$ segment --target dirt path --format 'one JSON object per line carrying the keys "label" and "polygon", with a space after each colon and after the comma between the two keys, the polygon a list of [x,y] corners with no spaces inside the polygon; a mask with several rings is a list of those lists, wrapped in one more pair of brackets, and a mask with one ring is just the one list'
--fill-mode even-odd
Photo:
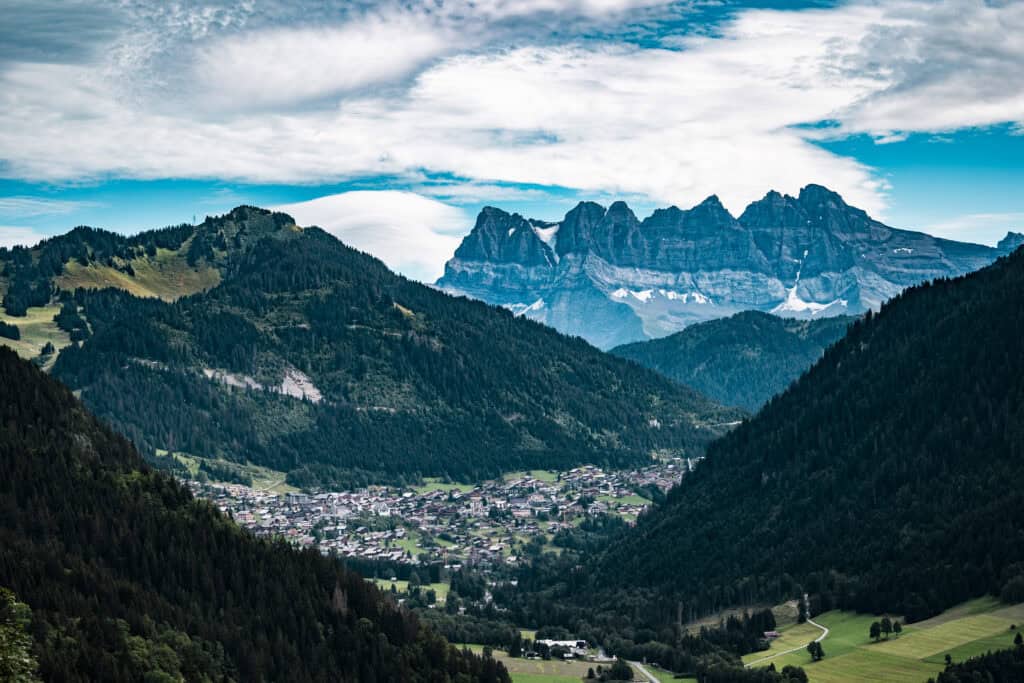
{"label": "dirt path", "polygon": [[[770,655],[747,663],[745,667],[749,668],[762,663],[784,655],[803,650],[807,647],[804,645]],[[828,628],[808,618],[806,622],[822,630],[822,634],[813,642],[820,642],[828,636],[829,632]]]}

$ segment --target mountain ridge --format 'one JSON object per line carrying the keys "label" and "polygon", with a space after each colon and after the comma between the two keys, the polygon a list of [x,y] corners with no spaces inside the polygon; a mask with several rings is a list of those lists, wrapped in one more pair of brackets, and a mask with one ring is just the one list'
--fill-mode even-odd
{"label": "mountain ridge", "polygon": [[781,392],[817,361],[827,347],[842,337],[855,318],[848,315],[804,320],[780,317],[757,311],[746,311],[729,317],[697,323],[666,337],[614,347],[610,352],[656,371],[680,383],[694,388],[724,405],[735,405],[754,413],[773,396]]}
{"label": "mountain ridge", "polygon": [[[83,339],[60,350],[52,373],[80,393],[87,405],[137,443],[150,456],[165,451],[260,464],[285,473],[296,486],[360,485],[376,481],[416,481],[421,475],[470,479],[495,475],[504,469],[561,468],[585,462],[631,466],[668,452],[693,456],[743,412],[718,406],[697,393],[538,324],[481,302],[455,298],[392,273],[379,260],[350,248],[318,228],[299,229],[289,217],[249,207],[208,221],[186,252],[199,234],[211,246],[193,258],[194,267],[216,266],[219,277],[216,286],[169,301],[136,297],[118,288],[58,293],[62,315]],[[248,221],[263,225],[270,233],[227,251],[237,234],[255,234]]]}
{"label": "mountain ridge", "polygon": [[593,202],[581,202],[556,223],[538,221],[486,207],[436,283],[444,290],[501,305],[607,349],[624,343],[665,336],[695,322],[722,317],[744,310],[758,310],[793,317],[815,317],[857,313],[876,308],[907,286],[933,278],[961,274],[982,267],[1010,249],[1015,239],[1011,233],[996,247],[957,242],[885,225],[858,208],[847,205],[838,194],[820,185],[808,185],[795,197],[771,191],[734,218],[714,194],[690,209],[662,208],[640,221],[624,202],[615,202],[607,208]]}

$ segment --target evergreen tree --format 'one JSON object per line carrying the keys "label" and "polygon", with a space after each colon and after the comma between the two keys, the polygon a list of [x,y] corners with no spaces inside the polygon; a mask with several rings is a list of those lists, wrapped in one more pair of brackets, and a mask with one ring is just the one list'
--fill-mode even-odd
{"label": "evergreen tree", "polygon": [[29,683],[40,680],[36,677],[37,665],[32,650],[32,638],[27,630],[31,621],[31,611],[28,606],[17,601],[14,594],[6,588],[0,588],[0,681],[15,683]]}

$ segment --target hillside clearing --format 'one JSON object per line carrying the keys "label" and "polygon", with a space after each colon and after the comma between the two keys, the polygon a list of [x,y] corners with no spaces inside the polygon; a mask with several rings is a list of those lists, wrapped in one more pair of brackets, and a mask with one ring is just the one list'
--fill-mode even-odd
{"label": "hillside clearing", "polygon": [[[42,348],[47,342],[52,343],[54,347],[58,351],[71,343],[68,333],[58,327],[53,318],[60,310],[60,305],[53,304],[42,307],[28,308],[26,316],[21,317],[9,315],[0,308],[0,321],[18,326],[21,339],[15,340],[0,337],[0,344],[11,347],[21,358],[30,359],[39,356]],[[43,368],[48,370],[58,356],[55,352]]]}

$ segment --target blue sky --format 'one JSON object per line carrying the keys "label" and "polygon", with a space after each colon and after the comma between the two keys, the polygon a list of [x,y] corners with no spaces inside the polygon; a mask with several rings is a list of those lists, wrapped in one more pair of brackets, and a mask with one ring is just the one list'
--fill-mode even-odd
{"label": "blue sky", "polygon": [[317,223],[414,278],[433,279],[482,205],[490,204],[554,220],[580,199],[625,200],[642,216],[658,205],[691,206],[713,192],[735,213],[770,189],[793,193],[810,181],[828,185],[885,222],[958,239],[994,243],[1009,229],[1024,229],[1024,3],[976,0],[817,2],[722,2],[650,0],[451,0],[416,2],[121,3],[8,0],[0,33],[0,244],[28,242],[84,223],[127,233],[201,218],[244,203],[287,208],[303,223]]}

